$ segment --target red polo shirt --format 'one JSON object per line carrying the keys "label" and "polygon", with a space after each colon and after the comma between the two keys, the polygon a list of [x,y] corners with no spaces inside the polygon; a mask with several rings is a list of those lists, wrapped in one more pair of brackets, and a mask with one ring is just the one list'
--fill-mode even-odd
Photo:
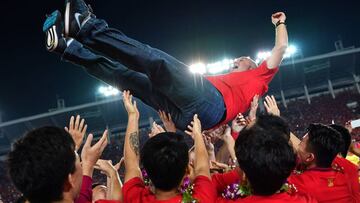
{"label": "red polo shirt", "polygon": [[[143,180],[137,177],[132,179],[131,179],[125,183],[122,189],[123,193],[123,202],[128,203],[180,203],[182,199],[182,195],[179,195],[167,200],[157,200],[155,196],[144,184]],[[215,189],[212,184],[210,179],[204,176],[197,176],[194,181],[193,197],[201,202],[206,203],[211,203],[215,202],[216,198],[216,193]]]}
{"label": "red polo shirt", "polygon": [[283,192],[284,193],[279,193],[268,196],[261,196],[253,195],[243,198],[235,200],[227,200],[221,197],[217,199],[216,203],[318,203],[318,201],[314,198],[308,195],[304,194],[295,194],[291,195],[287,193]]}
{"label": "red polo shirt", "polygon": [[252,100],[255,95],[264,95],[268,89],[268,85],[278,70],[278,68],[270,69],[269,70],[266,60],[257,67],[257,68],[246,71],[240,72],[234,72],[223,75],[211,76],[206,77],[219,91],[222,94],[226,108],[226,119],[219,125],[227,123],[236,117],[237,114],[246,112],[250,106]]}
{"label": "red polo shirt", "polygon": [[336,157],[333,164],[337,164],[343,171],[337,171],[330,168],[319,168],[309,169],[300,174],[293,173],[289,178],[289,182],[294,184],[300,193],[306,193],[311,195],[317,199],[319,203],[332,203],[336,202],[347,203],[356,203],[360,202],[360,195],[358,179],[357,170],[355,166],[344,158]]}
{"label": "red polo shirt", "polygon": [[216,203],[254,203],[252,202],[260,203],[317,203],[317,200],[310,196],[305,194],[289,194],[284,192],[282,193],[275,194],[268,196],[259,196],[255,195],[249,196],[245,198],[241,198],[236,200],[229,200],[222,198],[221,194],[227,186],[231,184],[236,182],[240,182],[242,172],[238,167],[237,169],[223,174],[214,174],[212,177],[212,181],[214,185],[217,190],[218,197]]}

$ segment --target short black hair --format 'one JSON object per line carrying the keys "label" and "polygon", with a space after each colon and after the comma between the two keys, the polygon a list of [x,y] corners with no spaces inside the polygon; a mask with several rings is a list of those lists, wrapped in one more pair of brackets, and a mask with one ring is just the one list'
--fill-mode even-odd
{"label": "short black hair", "polygon": [[346,158],[351,142],[351,135],[348,129],[347,129],[343,126],[335,124],[331,124],[330,127],[331,127],[340,133],[341,136],[343,140],[344,146],[343,144],[343,148],[340,152],[342,157]]}
{"label": "short black hair", "polygon": [[165,191],[169,191],[173,189],[178,187],[181,181],[185,174],[187,166],[189,162],[188,151],[189,149],[182,135],[174,133],[169,132],[165,132],[157,135],[149,139],[144,145],[141,151],[141,161],[151,181],[156,188]]}
{"label": "short black hair", "polygon": [[17,189],[23,193],[24,197],[32,203],[42,202],[43,203],[55,201],[59,201],[63,199],[62,192],[63,194],[64,184],[69,174],[75,172],[75,165],[76,157],[74,152],[75,148],[74,142],[70,134],[63,129],[55,127],[42,127],[29,132],[23,137],[18,140],[14,143],[12,151],[9,153],[8,158],[9,173],[12,180]]}
{"label": "short black hair", "polygon": [[271,195],[278,191],[286,181],[296,164],[296,155],[293,149],[290,145],[287,140],[283,138],[284,134],[277,130],[273,131],[255,127],[248,129],[244,129],[241,135],[236,141],[235,146],[236,155],[240,168],[244,171],[254,193],[256,195],[266,196]]}
{"label": "short black hair", "polygon": [[327,168],[330,167],[333,161],[339,152],[344,149],[344,143],[342,138],[339,132],[328,126],[321,124],[310,124],[307,131],[308,133],[308,139],[307,150],[315,154],[315,160],[317,167]]}
{"label": "short black hair", "polygon": [[254,126],[262,128],[265,130],[275,130],[281,132],[284,138],[288,141],[290,140],[290,128],[288,124],[282,117],[268,114],[260,114],[256,119]]}

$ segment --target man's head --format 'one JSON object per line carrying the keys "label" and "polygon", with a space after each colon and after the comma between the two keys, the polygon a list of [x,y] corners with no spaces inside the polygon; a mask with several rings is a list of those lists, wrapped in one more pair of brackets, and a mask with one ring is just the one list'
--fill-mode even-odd
{"label": "man's head", "polygon": [[341,136],[339,132],[338,132],[332,128],[322,124],[311,124],[308,128],[307,132],[302,139],[299,145],[298,150],[298,156],[303,164],[308,167],[317,167],[326,168],[330,167],[333,161],[336,156],[343,148],[344,144]]}
{"label": "man's head", "polygon": [[8,160],[10,177],[19,191],[23,193],[24,197],[31,202],[50,202],[63,200],[65,196],[74,199],[79,194],[82,178],[82,170],[79,157],[75,151],[75,145],[73,140],[69,133],[60,128],[54,127],[44,127],[34,130],[28,133],[23,137],[14,143],[12,151],[9,154]]}
{"label": "man's head", "polygon": [[234,70],[233,68],[232,72],[239,72],[246,71],[252,69],[257,68],[257,66],[256,62],[251,59],[250,57],[243,56],[236,59],[235,58],[234,66]]}
{"label": "man's head", "polygon": [[343,148],[340,152],[342,157],[346,158],[351,142],[351,135],[348,129],[347,129],[343,126],[335,124],[330,125],[330,127],[334,129],[340,133],[344,143]]}
{"label": "man's head", "polygon": [[290,129],[288,123],[282,118],[278,116],[272,115],[259,115],[250,127],[250,128],[255,127],[265,129],[263,130],[279,131],[288,142],[290,139]]}
{"label": "man's head", "polygon": [[244,172],[252,188],[255,195],[259,195],[266,196],[271,195],[278,191],[285,182],[291,172],[295,168],[296,162],[296,156],[292,148],[287,141],[283,137],[285,136],[279,131],[273,131],[254,127],[249,129],[245,129],[238,138],[235,145],[236,155],[240,167]]}
{"label": "man's head", "polygon": [[141,161],[149,177],[155,188],[164,191],[169,191],[174,189],[178,187],[184,177],[188,167],[189,161],[188,151],[189,149],[183,138],[183,136],[175,133],[165,132],[166,133],[161,133],[149,139],[144,145],[141,151]]}

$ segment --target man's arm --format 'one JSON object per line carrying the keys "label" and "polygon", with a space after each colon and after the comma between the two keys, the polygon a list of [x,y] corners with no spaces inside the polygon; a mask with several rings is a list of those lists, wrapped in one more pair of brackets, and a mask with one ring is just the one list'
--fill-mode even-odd
{"label": "man's arm", "polygon": [[[278,116],[280,116],[280,111],[278,107],[274,96],[272,94],[271,98],[270,96],[266,96],[265,98],[264,105],[266,110],[268,114]],[[290,141],[292,144],[294,150],[297,151],[298,149],[298,147],[301,141],[300,140],[294,133],[290,132]]]}
{"label": "man's arm", "polygon": [[194,167],[195,172],[195,176],[201,176],[199,175],[205,176],[209,178],[211,178],[210,173],[210,169],[209,158],[203,138],[201,130],[201,124],[199,119],[198,118],[197,114],[195,114],[193,119],[192,126],[188,126],[189,130],[190,131],[184,131],[188,134],[194,139],[195,154]]}
{"label": "man's arm", "polygon": [[92,182],[92,178],[94,167],[97,161],[101,155],[107,144],[107,130],[105,130],[102,136],[98,142],[92,146],[91,147],[91,143],[93,139],[93,135],[89,134],[83,147],[81,154],[82,163],[83,179],[81,189],[79,195],[75,201],[75,203],[91,202],[92,200],[92,192],[91,188]]}
{"label": "man's arm", "polygon": [[[86,126],[85,121],[86,120],[82,119],[78,114],[75,121],[75,117],[73,116],[70,118],[69,127],[65,127],[65,129],[72,137],[75,143],[75,147],[76,151],[78,151],[83,142],[83,139],[87,129],[87,124]],[[81,118],[81,122],[80,120]]]}
{"label": "man's arm", "polygon": [[138,126],[139,118],[139,114],[138,110],[136,106],[136,101],[132,102],[132,96],[129,91],[123,91],[123,100],[125,108],[128,113],[128,122],[125,136],[124,151],[125,173],[125,182],[135,177],[141,177],[141,174],[139,166],[139,158],[140,154],[139,143],[139,131]]}
{"label": "man's arm", "polygon": [[108,187],[107,194],[107,199],[110,200],[118,200],[122,201],[122,184],[118,173],[116,168],[112,164],[111,160],[105,160],[99,159],[96,164],[95,167],[97,169],[102,171],[107,177],[107,189]]}
{"label": "man's arm", "polygon": [[280,64],[286,51],[288,44],[288,35],[285,23],[286,17],[284,13],[282,12],[277,12],[271,16],[272,22],[275,26],[276,37],[275,40],[275,45],[273,49],[272,50],[271,56],[266,60],[267,62],[267,66],[270,70],[271,69],[278,67]]}

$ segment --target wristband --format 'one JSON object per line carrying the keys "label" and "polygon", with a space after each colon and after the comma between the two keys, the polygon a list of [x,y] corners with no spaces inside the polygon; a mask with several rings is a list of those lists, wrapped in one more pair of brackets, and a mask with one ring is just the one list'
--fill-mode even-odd
{"label": "wristband", "polygon": [[276,29],[279,25],[283,24],[286,25],[285,22],[279,20],[276,24],[275,27]]}

